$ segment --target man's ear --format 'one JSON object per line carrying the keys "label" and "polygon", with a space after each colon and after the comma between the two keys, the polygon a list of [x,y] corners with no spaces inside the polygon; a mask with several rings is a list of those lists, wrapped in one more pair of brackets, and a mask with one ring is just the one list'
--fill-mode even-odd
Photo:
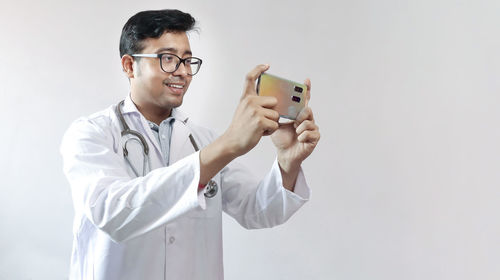
{"label": "man's ear", "polygon": [[121,61],[123,71],[129,79],[132,78],[134,78],[134,61],[133,57],[127,54],[122,56]]}

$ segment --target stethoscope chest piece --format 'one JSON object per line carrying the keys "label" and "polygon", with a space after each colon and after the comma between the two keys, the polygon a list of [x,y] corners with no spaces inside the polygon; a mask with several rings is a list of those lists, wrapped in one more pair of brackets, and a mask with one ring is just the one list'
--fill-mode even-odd
{"label": "stethoscope chest piece", "polygon": [[210,180],[207,185],[207,186],[205,190],[204,196],[208,198],[212,198],[213,197],[217,194],[218,190],[218,186],[216,182],[212,180]]}

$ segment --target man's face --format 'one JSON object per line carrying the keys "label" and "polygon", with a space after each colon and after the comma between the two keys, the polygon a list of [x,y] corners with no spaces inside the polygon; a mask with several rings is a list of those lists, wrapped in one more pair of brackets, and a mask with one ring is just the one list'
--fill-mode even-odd
{"label": "man's face", "polygon": [[[168,111],[170,115],[170,110],[181,105],[185,94],[193,77],[188,75],[183,63],[180,64],[178,69],[172,73],[166,73],[161,68],[159,58],[136,58],[134,62],[134,76],[131,80],[131,92],[133,101],[143,110],[147,110],[153,112],[163,112]],[[192,55],[188,38],[185,32],[167,32],[158,38],[149,38],[143,41],[144,48],[140,53],[149,54],[154,54],[169,53],[174,54],[182,58],[189,57]]]}

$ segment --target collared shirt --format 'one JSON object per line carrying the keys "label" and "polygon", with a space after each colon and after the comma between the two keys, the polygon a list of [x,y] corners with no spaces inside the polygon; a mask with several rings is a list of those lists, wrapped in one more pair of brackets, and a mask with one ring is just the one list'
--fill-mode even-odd
{"label": "collared shirt", "polygon": [[172,129],[175,118],[173,117],[169,117],[164,120],[158,125],[155,123],[148,120],[147,122],[156,138],[157,139],[161,149],[162,155],[168,167],[169,163],[170,147],[171,141]]}

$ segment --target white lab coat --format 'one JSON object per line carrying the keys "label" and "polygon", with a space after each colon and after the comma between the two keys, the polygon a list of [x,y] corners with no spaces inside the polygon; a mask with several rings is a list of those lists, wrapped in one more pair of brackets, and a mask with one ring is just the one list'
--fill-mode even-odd
{"label": "white lab coat", "polygon": [[[143,177],[136,177],[124,159],[122,147],[121,125],[115,113],[115,105],[103,111],[75,121],[65,134],[61,147],[64,165],[64,170],[71,187],[75,211],[73,248],[70,272],[70,279],[122,280],[135,279],[159,280],[164,279],[223,279],[222,250],[222,209],[246,228],[257,228],[270,227],[283,223],[309,199],[310,191],[301,170],[293,193],[283,188],[279,168],[276,161],[267,176],[259,183],[235,160],[213,178],[220,190],[214,198],[205,198],[202,191],[198,191],[199,173],[199,156],[189,140],[189,134],[193,135],[200,149],[214,140],[214,135],[208,130],[193,124],[178,110],[174,109],[172,114],[176,119],[173,125],[170,153],[170,166],[166,167],[159,145],[146,121],[128,96],[122,109],[124,117],[130,128],[143,134],[150,148],[150,162],[152,171]],[[142,171],[141,147],[129,141],[130,160]]]}

